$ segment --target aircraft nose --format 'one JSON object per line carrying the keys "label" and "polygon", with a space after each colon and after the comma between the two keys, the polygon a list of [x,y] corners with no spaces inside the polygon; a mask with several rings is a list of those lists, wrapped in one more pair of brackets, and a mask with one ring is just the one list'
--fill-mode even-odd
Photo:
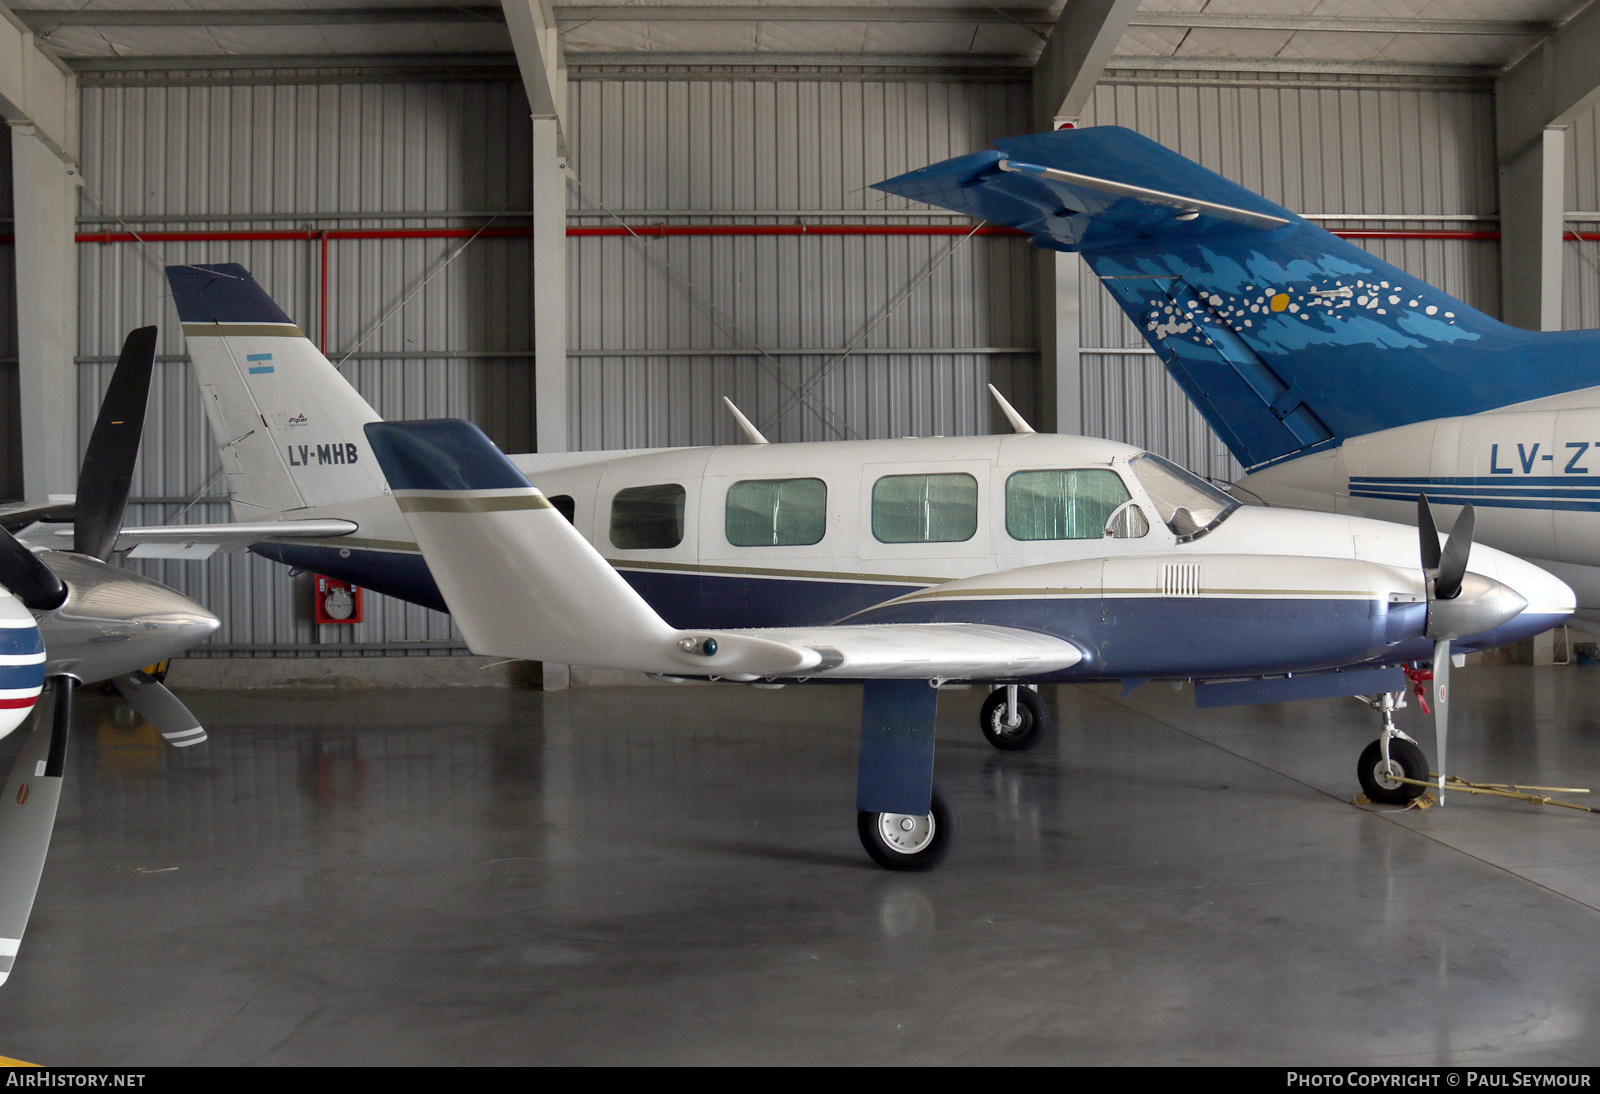
{"label": "aircraft nose", "polygon": [[175,653],[183,651],[208,637],[221,627],[220,618],[198,603],[177,591],[162,587],[162,594],[152,598],[152,617],[162,631],[173,643]]}

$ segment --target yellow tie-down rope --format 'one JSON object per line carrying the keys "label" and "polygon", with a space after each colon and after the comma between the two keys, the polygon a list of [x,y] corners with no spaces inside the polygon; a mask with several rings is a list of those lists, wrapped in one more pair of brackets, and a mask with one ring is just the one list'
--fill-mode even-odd
{"label": "yellow tie-down rope", "polygon": [[[1593,813],[1600,813],[1600,809],[1550,797],[1549,793],[1572,794],[1588,794],[1592,791],[1587,788],[1525,786],[1514,784],[1491,784],[1473,783],[1456,776],[1446,776],[1444,788],[1471,794],[1482,794],[1519,800],[1541,805],[1550,805]],[[1429,781],[1412,779],[1401,776],[1391,776],[1392,781],[1435,789],[1439,786],[1437,775],[1432,775]],[[1438,803],[1431,794],[1423,794],[1408,804],[1407,808],[1427,808]],[[1362,794],[1357,801],[1370,801]]]}

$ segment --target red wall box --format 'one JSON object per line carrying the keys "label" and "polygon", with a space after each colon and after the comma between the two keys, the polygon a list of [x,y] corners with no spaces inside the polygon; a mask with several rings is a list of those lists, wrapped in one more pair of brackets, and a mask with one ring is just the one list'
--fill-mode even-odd
{"label": "red wall box", "polygon": [[363,590],[358,586],[319,574],[315,575],[314,594],[315,621],[319,624],[355,624],[363,621]]}

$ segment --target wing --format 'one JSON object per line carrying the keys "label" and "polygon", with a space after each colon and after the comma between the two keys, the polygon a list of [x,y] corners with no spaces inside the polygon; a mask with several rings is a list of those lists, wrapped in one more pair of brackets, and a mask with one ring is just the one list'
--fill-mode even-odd
{"label": "wing", "polygon": [[457,624],[473,652],[680,676],[708,676],[738,680],[800,676],[857,679],[1009,678],[1050,672],[1077,664],[1084,654],[1072,643],[1019,628],[965,623],[868,623],[792,629],[686,630],[670,627],[475,426],[459,421],[367,424],[368,438]]}
{"label": "wing", "polygon": [[[211,525],[178,525],[124,528],[118,533],[113,551],[130,551],[131,557],[198,559],[208,557],[219,549],[225,551],[243,548],[264,540],[282,538],[329,538],[348,535],[358,530],[356,522],[334,518],[317,518],[297,520],[234,522]],[[72,529],[58,529],[52,534],[57,538],[74,536]],[[23,537],[34,544],[53,546],[37,538]]]}

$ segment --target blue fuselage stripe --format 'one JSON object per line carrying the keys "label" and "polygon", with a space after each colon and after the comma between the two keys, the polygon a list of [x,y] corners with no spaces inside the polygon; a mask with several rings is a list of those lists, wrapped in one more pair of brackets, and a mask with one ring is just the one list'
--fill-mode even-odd
{"label": "blue fuselage stripe", "polygon": [[[620,572],[670,625],[681,628],[732,629],[750,627],[821,626],[850,617],[850,623],[964,622],[999,625],[1038,632],[1072,642],[1086,653],[1078,666],[1038,679],[1085,680],[1172,676],[1200,678],[1274,674],[1357,664],[1394,664],[1432,659],[1433,643],[1424,637],[1425,606],[1362,598],[1147,597],[999,597],[991,599],[926,598],[888,606],[883,602],[918,589],[918,585],[625,569]],[[263,556],[442,611],[444,603],[421,556],[407,552],[264,543],[251,548]],[[1459,653],[1528,638],[1561,622],[1561,617],[1526,612],[1503,627],[1456,642]]]}

